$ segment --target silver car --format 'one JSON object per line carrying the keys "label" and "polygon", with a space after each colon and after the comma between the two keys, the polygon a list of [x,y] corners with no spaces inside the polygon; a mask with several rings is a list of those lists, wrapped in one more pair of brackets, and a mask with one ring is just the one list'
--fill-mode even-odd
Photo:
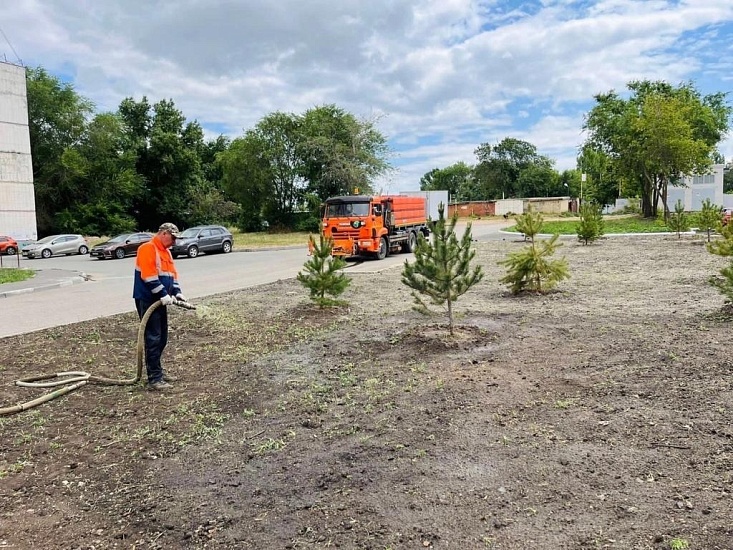
{"label": "silver car", "polygon": [[88,244],[82,235],[76,234],[62,234],[49,236],[30,244],[24,246],[21,252],[23,256],[30,259],[35,258],[49,258],[54,255],[88,254],[89,250]]}
{"label": "silver car", "polygon": [[170,249],[173,258],[177,258],[180,255],[186,255],[191,258],[197,257],[200,252],[210,253],[219,252],[227,253],[231,252],[233,244],[233,237],[231,232],[222,226],[218,225],[206,225],[188,228],[179,235]]}

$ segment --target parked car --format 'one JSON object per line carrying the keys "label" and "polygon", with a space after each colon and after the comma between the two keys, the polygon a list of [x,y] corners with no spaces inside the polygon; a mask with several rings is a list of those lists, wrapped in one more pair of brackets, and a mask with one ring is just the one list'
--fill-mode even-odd
{"label": "parked car", "polygon": [[220,252],[227,253],[232,250],[233,238],[232,234],[224,227],[217,225],[207,225],[203,226],[198,226],[187,229],[181,233],[170,250],[174,258],[180,255],[186,255],[192,258],[198,256],[200,252]]}
{"label": "parked car", "polygon": [[100,259],[113,259],[111,258],[121,259],[129,255],[136,255],[139,247],[144,243],[152,239],[153,234],[145,232],[139,232],[135,233],[126,233],[118,235],[107,241],[96,245],[90,249],[90,257]]}
{"label": "parked car", "polygon": [[17,241],[11,237],[7,236],[0,235],[0,254],[15,255],[19,249]]}
{"label": "parked car", "polygon": [[76,234],[62,234],[49,236],[23,247],[21,251],[22,255],[30,259],[35,258],[49,258],[54,255],[63,254],[67,255],[78,254],[84,255],[89,252],[89,248],[85,239],[82,235]]}

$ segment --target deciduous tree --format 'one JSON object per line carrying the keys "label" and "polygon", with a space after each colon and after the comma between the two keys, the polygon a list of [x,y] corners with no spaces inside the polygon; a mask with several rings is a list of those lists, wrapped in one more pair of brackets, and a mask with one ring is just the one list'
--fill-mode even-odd
{"label": "deciduous tree", "polygon": [[201,157],[204,145],[203,130],[197,122],[187,122],[182,112],[176,108],[173,100],[162,100],[151,106],[145,96],[139,102],[129,97],[122,101],[118,110],[128,132],[129,148],[136,156],[136,171],[144,179],[144,191],[135,204],[136,215],[140,228],[154,229],[165,219],[184,226],[190,225],[189,216],[191,211],[189,204],[203,180]]}
{"label": "deciduous tree", "polygon": [[270,186],[270,166],[266,159],[259,154],[262,146],[254,133],[248,133],[243,137],[234,139],[229,148],[218,155],[217,160],[222,172],[222,188],[229,197],[240,206],[241,210],[238,218],[237,225],[242,231],[253,232],[261,231],[263,227],[263,220],[262,215]]}
{"label": "deciduous tree", "polygon": [[623,179],[638,182],[641,192],[643,213],[645,217],[656,217],[659,201],[664,205],[665,216],[669,210],[666,203],[668,185],[679,185],[682,176],[705,172],[716,157],[716,146],[728,132],[731,109],[725,102],[725,94],[720,93],[703,96],[689,83],[674,87],[664,82],[635,81],[628,84],[631,96],[626,100],[613,91],[595,96],[596,105],[587,116],[584,127],[590,133],[585,147],[604,153],[612,161],[614,174]]}
{"label": "deciduous tree", "polygon": [[462,195],[462,190],[465,189],[471,178],[473,170],[470,166],[463,162],[459,162],[442,169],[436,168],[427,173],[421,178],[420,187],[421,191],[429,191],[446,190],[449,194],[449,198],[455,201],[470,200],[470,196],[465,198]]}
{"label": "deciduous tree", "polygon": [[80,143],[86,132],[88,118],[93,111],[93,103],[76,92],[71,84],[63,83],[57,78],[49,74],[41,67],[26,69],[26,80],[30,137],[35,193],[36,216],[39,233],[43,234],[59,231],[57,212],[69,207],[80,192],[76,187],[80,182],[78,178],[79,155],[70,150]]}
{"label": "deciduous tree", "polygon": [[[542,196],[552,183],[541,177],[539,183],[536,178],[527,179],[524,187],[520,187],[519,181],[521,173],[531,167],[544,168],[552,168],[552,161],[547,157],[538,154],[536,147],[531,143],[514,138],[507,137],[497,144],[493,146],[487,143],[482,144],[474,151],[478,161],[474,169],[474,177],[476,181],[476,188],[483,195],[470,200],[487,200],[526,196]],[[526,186],[529,181],[533,182],[531,187]]]}
{"label": "deciduous tree", "polygon": [[298,118],[299,134],[297,138],[297,149],[302,161],[302,176],[307,182],[308,192],[315,194],[324,200],[331,196],[350,194],[357,188],[363,193],[371,193],[375,178],[389,172],[390,166],[387,159],[389,150],[386,139],[376,127],[376,121],[358,119],[353,115],[332,104],[311,108]]}

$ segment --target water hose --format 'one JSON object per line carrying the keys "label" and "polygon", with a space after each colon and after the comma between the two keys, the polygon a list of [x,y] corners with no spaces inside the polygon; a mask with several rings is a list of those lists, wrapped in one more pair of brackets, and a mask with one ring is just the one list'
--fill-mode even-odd
{"label": "water hose", "polygon": [[[73,391],[91,382],[104,385],[135,385],[141,380],[144,361],[144,338],[145,328],[150,317],[157,308],[163,304],[159,301],[155,301],[147,310],[141,319],[138,330],[137,345],[137,367],[136,374],[133,378],[125,379],[113,379],[100,376],[96,376],[84,371],[72,371],[49,374],[37,375],[16,380],[15,385],[23,387],[36,387],[45,388],[59,386],[63,387],[30,401],[13,406],[0,408],[0,416],[8,415],[27,410]],[[172,305],[192,310],[197,308],[190,303],[174,299]]]}

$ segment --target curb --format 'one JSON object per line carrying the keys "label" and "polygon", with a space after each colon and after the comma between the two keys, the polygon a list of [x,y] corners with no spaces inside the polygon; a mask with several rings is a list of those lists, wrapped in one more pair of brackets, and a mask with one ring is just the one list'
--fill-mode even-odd
{"label": "curb", "polygon": [[[677,235],[677,232],[651,232],[649,233],[605,233],[601,238],[614,237],[634,237],[657,236],[664,236]],[[521,233],[502,230],[498,232],[505,235],[512,235],[521,238],[525,235]],[[680,235],[693,236],[704,233],[699,233],[695,231],[687,231],[685,232],[680,232]],[[558,236],[560,239],[567,238],[578,238],[576,234],[562,234]],[[536,237],[547,238],[551,238],[553,234],[537,234]]]}
{"label": "curb", "polygon": [[254,252],[267,251],[286,250],[297,249],[302,248],[307,249],[307,243],[303,245],[298,244],[296,245],[286,245],[266,247],[245,247],[233,249],[232,252]]}
{"label": "curb", "polygon": [[69,286],[88,281],[89,277],[84,273],[79,276],[70,277],[64,280],[55,283],[45,284],[33,287],[4,291],[0,291],[0,298],[5,298],[16,295],[24,294],[62,287]]}

